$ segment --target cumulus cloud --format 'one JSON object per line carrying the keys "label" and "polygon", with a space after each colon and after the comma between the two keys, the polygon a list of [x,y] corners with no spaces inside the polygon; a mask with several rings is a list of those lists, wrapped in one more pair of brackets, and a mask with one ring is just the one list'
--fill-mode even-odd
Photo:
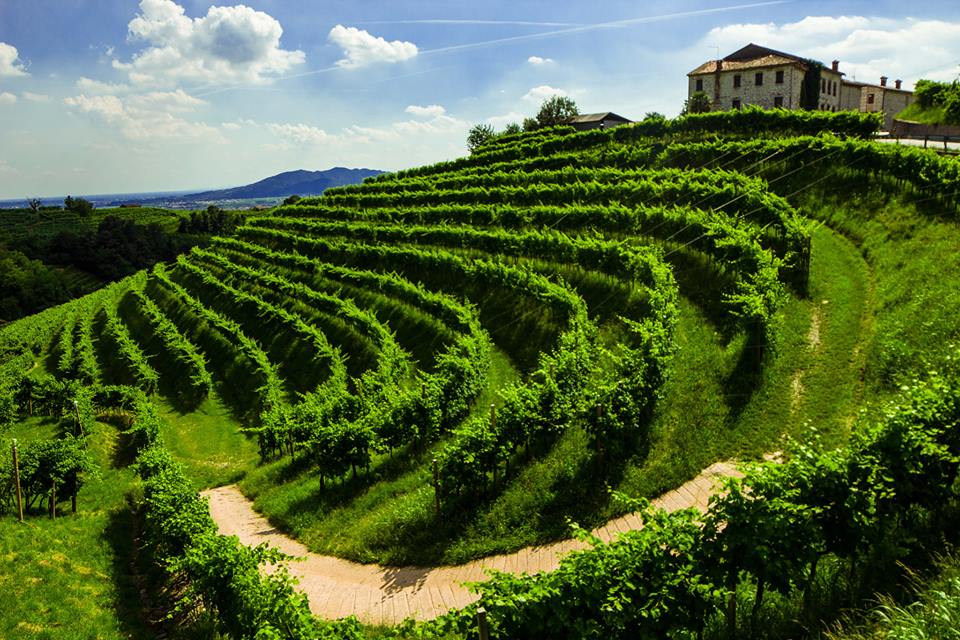
{"label": "cumulus cloud", "polygon": [[527,61],[530,64],[534,66],[540,66],[549,65],[555,63],[553,59],[546,57],[542,57],[534,55],[529,57]]}
{"label": "cumulus cloud", "polygon": [[19,61],[19,54],[17,48],[4,42],[0,42],[0,77],[16,77],[29,75]]}
{"label": "cumulus cloud", "polygon": [[268,123],[266,128],[270,133],[286,142],[293,143],[300,145],[313,145],[325,143],[331,141],[332,136],[322,129],[304,124],[276,123]]}
{"label": "cumulus cloud", "polygon": [[119,132],[125,139],[138,141],[168,139],[203,140],[211,142],[225,142],[223,136],[216,128],[201,122],[193,122],[184,118],[183,114],[195,110],[206,103],[179,90],[168,92],[150,92],[121,98],[115,95],[80,95],[66,98],[64,102],[66,106],[78,112],[93,116]]}
{"label": "cumulus cloud", "polygon": [[731,52],[750,42],[820,60],[829,65],[834,58],[841,61],[840,69],[850,78],[877,83],[881,75],[904,79],[909,84],[922,77],[940,80],[952,80],[957,78],[960,55],[960,22],[915,19],[899,20],[859,16],[809,16],[799,21],[784,24],[768,23],[733,24],[712,29],[693,50],[703,50],[707,43],[720,46],[722,51]]}
{"label": "cumulus cloud", "polygon": [[418,49],[415,43],[397,40],[389,42],[383,38],[374,36],[367,31],[338,24],[332,28],[328,35],[328,39],[342,49],[345,57],[338,61],[337,66],[350,69],[362,67],[377,63],[396,63],[416,57],[418,53]]}
{"label": "cumulus cloud", "polygon": [[24,91],[21,95],[24,99],[31,102],[40,103],[46,103],[50,102],[50,96],[43,94],[39,94],[27,91]]}
{"label": "cumulus cloud", "polygon": [[416,105],[410,105],[405,110],[405,112],[418,117],[436,117],[444,115],[446,113],[446,109],[442,106],[438,105],[420,106]]}
{"label": "cumulus cloud", "polygon": [[128,25],[130,40],[146,42],[147,47],[133,56],[129,62],[113,61],[114,68],[128,73],[131,82],[141,85],[173,85],[182,81],[214,85],[245,83],[262,84],[304,62],[305,54],[301,51],[283,50],[279,43],[283,31],[279,22],[268,14],[243,5],[225,7],[211,6],[204,17],[194,18],[186,17],[184,8],[171,0],[140,0],[140,12]]}
{"label": "cumulus cloud", "polygon": [[[421,139],[425,136],[448,135],[456,135],[459,140],[469,128],[469,123],[449,115],[437,104],[430,107],[417,107],[426,110],[430,113],[416,113],[417,118],[395,122],[387,126],[377,127],[354,125],[335,133],[310,125],[299,123],[270,123],[263,126],[274,136],[275,141],[263,147],[270,151],[282,151],[297,147],[336,144],[348,146],[358,144],[404,141],[408,139]],[[408,106],[406,112],[413,113]]]}
{"label": "cumulus cloud", "polygon": [[556,96],[569,96],[568,92],[562,89],[552,87],[548,85],[541,85],[531,89],[523,96],[523,100],[539,104],[549,97]]}
{"label": "cumulus cloud", "polygon": [[17,101],[17,97],[15,94],[8,92],[0,92],[0,105],[14,105]]}
{"label": "cumulus cloud", "polygon": [[506,114],[490,117],[485,120],[486,123],[498,129],[504,127],[509,124],[514,123],[521,124],[526,116],[517,112],[511,112]]}
{"label": "cumulus cloud", "polygon": [[129,85],[123,84],[103,82],[85,77],[80,77],[76,82],[77,89],[83,93],[94,94],[103,94],[114,95],[128,92],[131,89]]}

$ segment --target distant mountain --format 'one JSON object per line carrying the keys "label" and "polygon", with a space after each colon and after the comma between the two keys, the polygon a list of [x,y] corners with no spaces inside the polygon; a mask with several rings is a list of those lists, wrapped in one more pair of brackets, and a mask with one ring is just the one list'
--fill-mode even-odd
{"label": "distant mountain", "polygon": [[344,185],[360,183],[364,178],[381,174],[384,171],[367,169],[353,169],[341,167],[335,167],[324,171],[296,170],[282,173],[245,186],[203,192],[181,196],[179,198],[200,201],[284,197],[295,194],[303,196],[322,194],[327,188]]}

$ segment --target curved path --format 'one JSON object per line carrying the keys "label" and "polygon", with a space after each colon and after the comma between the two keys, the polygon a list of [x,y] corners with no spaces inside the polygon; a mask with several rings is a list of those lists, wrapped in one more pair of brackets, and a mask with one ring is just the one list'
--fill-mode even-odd
{"label": "curved path", "polygon": [[[265,542],[289,555],[304,559],[290,563],[290,572],[299,582],[298,589],[307,595],[313,613],[328,620],[355,615],[363,623],[390,625],[412,618],[420,620],[435,618],[453,608],[461,608],[477,599],[462,583],[486,580],[485,569],[532,574],[557,569],[561,556],[571,551],[586,548],[588,544],[572,539],[523,549],[515,553],[491,556],[457,566],[423,567],[388,567],[361,564],[311,552],[305,546],[279,531],[253,509],[252,504],[234,484],[202,492],[210,500],[210,511],[222,534],[238,536],[242,543],[254,546]],[[720,462],[708,467],[692,480],[652,501],[653,505],[671,511],[693,507],[705,510],[711,495],[717,490],[719,477],[741,475],[731,463]],[[610,521],[592,533],[607,543],[623,533],[643,526],[637,514],[629,514]]]}

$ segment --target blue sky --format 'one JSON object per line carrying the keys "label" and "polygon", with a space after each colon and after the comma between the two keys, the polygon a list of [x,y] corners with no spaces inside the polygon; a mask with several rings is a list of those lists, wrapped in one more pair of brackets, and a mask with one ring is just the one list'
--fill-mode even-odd
{"label": "blue sky", "polygon": [[396,169],[463,155],[466,130],[477,121],[500,126],[535,113],[542,99],[557,92],[574,97],[583,112],[611,110],[635,119],[652,110],[675,116],[686,94],[685,74],[700,63],[752,42],[824,60],[841,59],[841,69],[858,80],[875,81],[882,75],[904,79],[908,85],[922,76],[952,81],[960,71],[960,3],[954,1],[903,2],[854,0],[773,2],[680,0],[639,2],[462,2],[250,0],[243,4],[189,0],[0,0],[0,198],[204,188],[244,184],[284,170],[355,166]]}

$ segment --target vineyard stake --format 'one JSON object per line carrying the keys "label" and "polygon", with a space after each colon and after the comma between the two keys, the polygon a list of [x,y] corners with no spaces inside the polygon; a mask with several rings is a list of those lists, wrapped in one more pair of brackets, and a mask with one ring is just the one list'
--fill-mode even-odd
{"label": "vineyard stake", "polygon": [[50,515],[51,519],[56,519],[56,481],[54,478],[51,482],[50,510]]}
{"label": "vineyard stake", "polygon": [[435,491],[435,516],[438,523],[440,519],[440,499],[439,486],[438,463],[436,458],[433,458],[432,463],[433,482]]}
{"label": "vineyard stake", "polygon": [[12,450],[14,473],[15,484],[18,513],[18,519],[21,524],[24,520],[21,489],[17,443],[15,438],[12,442]]}
{"label": "vineyard stake", "polygon": [[479,636],[480,640],[489,640],[489,630],[485,608],[479,607],[477,611],[477,620]]}
{"label": "vineyard stake", "polygon": [[78,403],[75,398],[72,402],[74,408],[76,425],[76,429],[79,435],[83,435],[83,431],[80,419]]}
{"label": "vineyard stake", "polygon": [[[491,433],[496,432],[496,408],[495,404],[491,403],[490,406],[490,427]],[[494,490],[496,489],[498,477],[498,465],[495,459],[494,461],[493,474],[493,482]]]}

